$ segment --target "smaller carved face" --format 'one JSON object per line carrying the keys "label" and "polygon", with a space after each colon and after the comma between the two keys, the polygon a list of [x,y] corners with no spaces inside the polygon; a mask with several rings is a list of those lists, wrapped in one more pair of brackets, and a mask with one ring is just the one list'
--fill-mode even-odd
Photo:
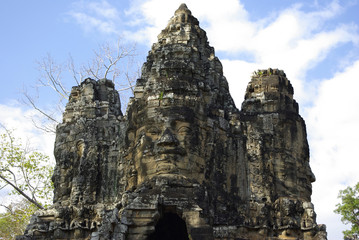
{"label": "smaller carved face", "polygon": [[80,158],[83,156],[85,147],[85,143],[83,139],[80,139],[77,143],[76,145],[77,149],[77,154],[79,157]]}
{"label": "smaller carved face", "polygon": [[138,183],[142,182],[147,177],[151,178],[158,175],[179,175],[192,178],[202,178],[201,175],[204,175],[204,158],[200,156],[200,139],[202,135],[198,124],[194,118],[186,118],[167,109],[166,111],[158,110],[156,117],[149,117],[144,125],[140,127],[135,131],[134,136],[135,145],[134,150],[134,164],[138,174]]}
{"label": "smaller carved face", "polygon": [[295,212],[295,207],[296,207],[294,202],[292,201],[294,200],[286,199],[282,199],[281,204],[281,212],[282,212],[284,216],[288,216],[292,215],[293,212]]}
{"label": "smaller carved face", "polygon": [[310,208],[308,208],[305,210],[308,217],[313,218],[315,214],[314,211],[314,209]]}

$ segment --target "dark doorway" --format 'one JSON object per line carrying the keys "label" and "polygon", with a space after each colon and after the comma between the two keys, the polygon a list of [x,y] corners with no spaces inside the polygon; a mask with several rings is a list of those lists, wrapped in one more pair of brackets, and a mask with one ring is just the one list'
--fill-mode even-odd
{"label": "dark doorway", "polygon": [[165,213],[163,217],[159,219],[155,227],[155,232],[150,235],[147,239],[148,240],[189,240],[185,221],[180,218],[177,214],[173,213]]}

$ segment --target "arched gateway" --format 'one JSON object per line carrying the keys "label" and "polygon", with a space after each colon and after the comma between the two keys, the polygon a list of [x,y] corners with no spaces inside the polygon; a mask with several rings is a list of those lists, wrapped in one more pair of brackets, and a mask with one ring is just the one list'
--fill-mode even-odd
{"label": "arched gateway", "polygon": [[169,212],[168,213],[164,213],[164,215],[160,218],[155,226],[155,231],[148,236],[147,240],[169,240],[167,239],[176,240],[189,240],[189,233],[188,235],[186,224],[184,220],[180,218],[177,214]]}

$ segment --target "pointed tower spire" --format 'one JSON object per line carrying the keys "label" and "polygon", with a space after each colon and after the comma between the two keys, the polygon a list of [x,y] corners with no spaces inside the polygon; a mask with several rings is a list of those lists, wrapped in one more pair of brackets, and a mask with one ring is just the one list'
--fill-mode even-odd
{"label": "pointed tower spire", "polygon": [[[169,21],[166,27],[158,36],[158,42],[153,45],[142,68],[141,79],[138,80],[135,92],[135,98],[157,102],[160,95],[164,98],[168,95],[173,96],[172,99],[179,98],[188,100],[190,105],[194,103],[193,98],[200,105],[209,111],[216,111],[221,112],[225,111],[234,112],[238,111],[235,107],[234,103],[229,93],[227,80],[223,75],[222,65],[219,60],[215,55],[214,48],[209,45],[206,33],[199,25],[199,21],[195,18],[185,4],[181,4]],[[158,103],[153,103],[155,107]]]}
{"label": "pointed tower spire", "polygon": [[202,41],[207,42],[206,32],[199,27],[199,21],[193,16],[191,12],[188,8],[186,4],[181,4],[179,8],[175,12],[174,16],[170,19],[166,27],[158,36],[159,43],[163,44],[170,43],[168,44],[177,43],[188,43],[189,40],[193,40],[193,42],[197,42],[196,41],[199,37]]}
{"label": "pointed tower spire", "polygon": [[190,14],[191,16],[191,11],[190,11],[185,3],[182,3],[179,7],[175,12],[176,16],[179,12],[185,12]]}

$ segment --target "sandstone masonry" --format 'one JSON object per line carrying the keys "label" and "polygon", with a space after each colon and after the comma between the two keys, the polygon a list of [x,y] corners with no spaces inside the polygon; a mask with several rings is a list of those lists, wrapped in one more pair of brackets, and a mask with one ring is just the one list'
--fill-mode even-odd
{"label": "sandstone masonry", "polygon": [[228,89],[228,83],[223,75],[222,66],[199,23],[183,3],[161,33],[149,53],[125,116],[121,113],[119,95],[111,81],[105,79],[97,81],[87,79],[78,86],[73,88],[63,116],[63,121],[57,128],[55,147],[56,166],[53,178],[55,189],[54,203],[51,208],[35,213],[24,234],[16,239],[130,239],[207,239],[298,239],[319,240],[326,239],[325,225],[318,225],[311,198],[312,190],[311,183],[316,181],[309,164],[309,150],[304,121],[298,113],[298,105],[293,98],[293,88],[283,71],[276,69],[257,70],[248,85],[241,111],[236,108]]}

